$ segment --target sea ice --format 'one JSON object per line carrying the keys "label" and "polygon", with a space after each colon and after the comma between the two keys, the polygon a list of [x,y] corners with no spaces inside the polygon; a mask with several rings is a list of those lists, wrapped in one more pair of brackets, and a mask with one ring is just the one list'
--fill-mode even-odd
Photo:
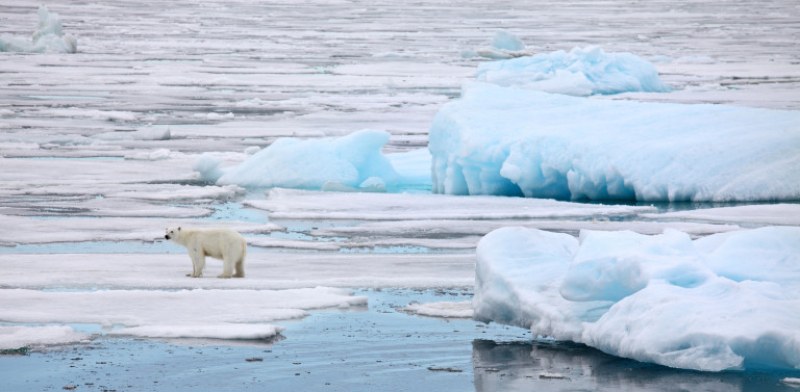
{"label": "sea ice", "polygon": [[478,81],[496,84],[502,86],[509,86],[577,96],[586,96],[596,94],[613,94],[638,91],[647,92],[665,92],[670,90],[660,79],[654,65],[631,53],[607,53],[599,47],[577,47],[568,52],[558,51],[500,61],[483,63],[479,66],[476,77]]}
{"label": "sea ice", "polygon": [[[400,185],[401,179],[381,150],[390,138],[389,133],[382,131],[363,130],[338,138],[322,138],[303,140],[295,138],[280,138],[266,148],[256,153],[240,164],[230,168],[219,168],[205,156],[195,167],[206,180],[222,184],[234,184],[249,187],[282,187],[308,189],[330,189],[334,190],[349,189],[386,190]],[[222,174],[218,179],[213,177]]]}
{"label": "sea ice", "polygon": [[259,340],[272,338],[279,334],[284,328],[268,324],[244,324],[226,323],[216,324],[201,323],[192,325],[158,325],[121,328],[110,331],[109,334],[114,335],[146,337],[165,338],[193,338],[239,340]]}
{"label": "sea ice", "polygon": [[476,54],[482,57],[493,59],[508,59],[532,55],[531,51],[527,50],[525,45],[519,37],[508,31],[504,30],[501,30],[496,32],[492,39],[490,47],[476,50]]}
{"label": "sea ice", "polygon": [[755,224],[800,226],[800,204],[780,203],[782,204],[765,204],[699,209],[661,213],[643,213],[643,217],[669,221],[698,221],[721,222],[731,222],[754,225]]}
{"label": "sea ice", "polygon": [[800,198],[800,147],[800,112],[701,104],[691,105],[604,100],[553,94],[481,83],[466,84],[462,97],[442,107],[431,126],[429,148],[432,154],[433,189],[436,193],[482,195],[503,195],[580,200],[715,201],[796,200]]}
{"label": "sea ice", "polygon": [[[82,323],[99,324],[107,327],[110,334],[152,337],[177,337],[239,339],[272,337],[282,329],[263,322],[300,318],[308,315],[307,310],[334,307],[345,308],[365,305],[368,298],[353,295],[346,289],[318,287],[285,290],[206,289],[184,290],[103,290],[83,292],[79,291],[48,291],[21,289],[4,289],[0,309],[4,322],[21,323]],[[20,326],[0,329],[0,347],[15,348],[48,342],[55,338],[61,341],[83,340],[84,336],[64,328],[48,332],[50,338],[44,341],[35,334],[41,327]],[[17,304],[27,304],[23,309]]]}
{"label": "sea ice", "polygon": [[404,311],[415,314],[424,316],[448,318],[471,318],[474,316],[471,301],[452,302],[444,301],[443,302],[421,303],[412,303],[403,308]]}
{"label": "sea ice", "polygon": [[32,52],[41,53],[45,52],[62,53],[75,53],[77,50],[77,39],[73,36],[69,34],[64,34],[60,18],[57,13],[51,12],[43,5],[38,8],[38,15],[39,21],[36,29],[30,39],[7,35],[0,36],[0,52]]}
{"label": "sea ice", "polygon": [[69,344],[84,341],[89,339],[89,335],[76,331],[68,326],[0,326],[0,350],[14,350],[24,347],[54,345],[59,344]]}
{"label": "sea ice", "polygon": [[739,369],[797,369],[800,365],[800,245],[800,227],[769,227],[714,235],[693,241],[684,233],[669,229],[660,235],[648,236],[626,231],[614,232],[583,231],[579,237],[516,227],[498,229],[484,237],[479,244],[474,303],[476,319],[503,323],[528,328],[536,335],[584,343],[611,354],[673,367],[707,371]]}

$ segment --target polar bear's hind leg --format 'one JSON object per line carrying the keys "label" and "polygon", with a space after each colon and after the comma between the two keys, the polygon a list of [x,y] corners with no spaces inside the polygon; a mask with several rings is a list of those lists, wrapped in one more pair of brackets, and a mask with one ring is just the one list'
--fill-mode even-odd
{"label": "polar bear's hind leg", "polygon": [[244,278],[245,277],[244,268],[244,257],[242,257],[236,262],[235,266],[235,270],[234,277],[240,278]]}
{"label": "polar bear's hind leg", "polygon": [[218,278],[231,278],[233,275],[234,264],[236,263],[236,254],[231,254],[234,253],[229,251],[227,252],[222,251],[223,269],[223,273],[219,275],[218,274]]}

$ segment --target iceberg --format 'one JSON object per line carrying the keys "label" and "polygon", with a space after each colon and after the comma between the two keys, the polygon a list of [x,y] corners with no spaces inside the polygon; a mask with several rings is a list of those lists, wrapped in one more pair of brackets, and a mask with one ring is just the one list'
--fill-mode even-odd
{"label": "iceberg", "polygon": [[491,232],[480,241],[477,250],[476,283],[473,304],[476,319],[528,328],[537,336],[586,344],[610,354],[677,368],[710,371],[755,369],[792,370],[800,368],[800,278],[800,227],[769,227],[718,234],[693,240],[685,233],[670,229],[659,235],[644,235],[626,231],[611,232],[583,231],[578,238],[566,234],[516,227],[508,227]]}
{"label": "iceberg", "polygon": [[491,46],[487,48],[479,49],[475,52],[478,56],[491,59],[508,59],[532,55],[533,53],[529,50],[526,47],[522,40],[513,34],[505,30],[501,30],[496,32],[492,39]]}
{"label": "iceberg", "polygon": [[384,131],[362,130],[340,137],[308,139],[290,138],[280,138],[268,147],[256,153],[240,164],[229,168],[219,168],[221,162],[207,155],[201,156],[194,167],[203,180],[221,185],[237,185],[245,187],[278,187],[314,190],[345,191],[392,191],[406,188],[426,188],[430,186],[430,156],[425,149],[388,155],[382,152],[383,146],[388,142],[390,134]]}
{"label": "iceberg", "polygon": [[[479,66],[476,77],[478,81],[504,86],[509,86],[577,96],[587,96],[597,94],[615,94],[627,92],[666,92],[670,89],[660,80],[657,70],[651,63],[631,53],[607,53],[600,47],[593,46],[583,48],[577,47],[568,52],[558,51],[515,58],[507,60],[483,63]],[[524,49],[524,45],[519,49],[509,49],[520,47],[512,39],[499,34],[495,39],[495,46],[506,44],[501,49],[518,51]]]}
{"label": "iceberg", "polygon": [[73,36],[69,34],[64,34],[62,24],[59,15],[53,12],[50,12],[46,6],[40,6],[38,10],[38,15],[39,21],[36,29],[30,39],[26,38],[13,36],[5,34],[0,37],[0,52],[24,52],[43,53],[47,52],[54,53],[76,53],[77,49],[77,39]]}
{"label": "iceberg", "polygon": [[443,106],[435,117],[430,129],[429,147],[432,157],[433,192],[466,195],[499,195],[576,200],[697,201],[787,201],[800,199],[800,112],[702,104],[695,105],[623,101],[577,97],[475,82],[464,86],[462,97]]}

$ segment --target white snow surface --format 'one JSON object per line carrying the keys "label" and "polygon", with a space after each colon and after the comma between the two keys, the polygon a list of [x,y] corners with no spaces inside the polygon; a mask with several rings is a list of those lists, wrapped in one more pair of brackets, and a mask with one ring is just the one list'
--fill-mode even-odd
{"label": "white snow surface", "polygon": [[[505,60],[483,63],[478,68],[476,77],[478,81],[505,86],[509,86],[577,96],[587,96],[597,94],[615,94],[627,92],[666,92],[670,89],[662,82],[655,67],[649,62],[631,53],[606,53],[601,47],[577,47],[567,52],[562,50]],[[508,40],[501,37],[501,42]]]}
{"label": "white snow surface", "polygon": [[626,231],[612,232],[583,231],[578,239],[569,235],[515,227],[498,229],[484,237],[479,244],[474,303],[476,319],[527,327],[536,335],[584,343],[611,354],[672,367],[708,371],[739,369],[795,369],[800,367],[800,242],[800,227],[767,227],[708,236],[694,241],[684,233],[670,229],[659,235],[648,236]]}
{"label": "white snow surface", "polygon": [[432,154],[433,188],[436,193],[480,195],[512,195],[573,200],[720,201],[800,200],[800,144],[800,112],[747,108],[719,105],[692,105],[603,100],[568,96],[479,83],[466,84],[462,97],[442,107],[431,126],[429,148]]}

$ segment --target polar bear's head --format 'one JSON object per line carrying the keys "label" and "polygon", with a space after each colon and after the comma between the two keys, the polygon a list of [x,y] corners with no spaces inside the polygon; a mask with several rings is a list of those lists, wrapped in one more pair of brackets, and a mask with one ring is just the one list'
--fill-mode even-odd
{"label": "polar bear's head", "polygon": [[178,227],[176,228],[167,228],[166,230],[165,239],[170,240],[175,238],[180,234],[181,228],[182,227]]}

